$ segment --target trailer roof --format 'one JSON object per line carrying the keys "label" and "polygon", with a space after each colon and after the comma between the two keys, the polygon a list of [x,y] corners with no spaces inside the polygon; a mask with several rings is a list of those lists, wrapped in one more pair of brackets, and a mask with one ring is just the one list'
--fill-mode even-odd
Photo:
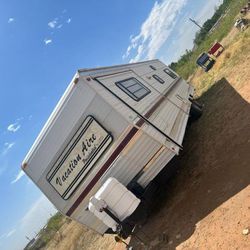
{"label": "trailer roof", "polygon": [[159,61],[158,59],[155,59],[151,60],[144,61],[133,63],[123,64],[111,66],[98,67],[92,68],[86,68],[80,69],[79,68],[78,73],[85,73],[91,71],[105,70],[113,68],[118,68],[131,66],[138,65],[146,63]]}

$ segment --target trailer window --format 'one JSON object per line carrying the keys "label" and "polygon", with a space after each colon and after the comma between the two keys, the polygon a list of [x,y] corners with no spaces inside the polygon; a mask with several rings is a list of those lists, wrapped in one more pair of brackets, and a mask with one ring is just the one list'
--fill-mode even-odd
{"label": "trailer window", "polygon": [[154,74],[152,77],[158,81],[159,83],[164,84],[165,82],[163,79],[158,76],[159,75]]}
{"label": "trailer window", "polygon": [[177,75],[175,74],[170,70],[166,68],[165,70],[164,68],[164,72],[170,76],[171,78],[176,79],[177,77]]}
{"label": "trailer window", "polygon": [[149,66],[149,67],[154,70],[156,70],[156,68],[152,65]]}
{"label": "trailer window", "polygon": [[133,77],[131,78],[117,82],[115,84],[128,95],[133,99],[136,101],[139,101],[151,92],[148,88],[144,86],[141,82],[136,79],[136,78]]}

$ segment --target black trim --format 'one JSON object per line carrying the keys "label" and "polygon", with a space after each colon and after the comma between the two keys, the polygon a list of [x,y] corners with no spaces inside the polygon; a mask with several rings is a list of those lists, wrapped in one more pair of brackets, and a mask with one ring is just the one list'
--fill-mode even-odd
{"label": "black trim", "polygon": [[150,68],[154,70],[156,70],[156,69],[153,65],[149,65]]}
{"label": "black trim", "polygon": [[153,77],[153,78],[159,82],[159,83],[164,84],[165,82],[162,78],[155,74],[151,76]]}
{"label": "black trim", "polygon": [[168,74],[171,78],[176,79],[178,77],[175,73],[170,70],[170,69],[167,68],[163,70],[166,74]]}
{"label": "black trim", "polygon": [[181,149],[183,149],[183,147],[173,139],[166,134],[157,127],[152,123],[145,117],[142,115],[127,103],[120,97],[112,91],[99,80],[96,78],[92,78],[95,80],[101,85],[109,92],[113,95],[124,104],[134,112],[138,115],[138,117],[142,118],[145,122],[149,124],[153,127],[160,133],[170,141],[180,148]]}
{"label": "black trim", "polygon": [[[46,177],[48,181],[51,181],[54,176],[57,172],[57,171],[63,163],[70,153],[82,136],[88,128],[91,123],[93,120],[94,119],[90,119],[84,128],[81,132],[77,137],[74,142],[71,146],[58,164],[56,168],[53,170],[52,174],[48,177],[51,171],[50,170]],[[78,128],[76,132],[72,137],[73,139],[83,124],[87,119],[89,116],[83,121],[83,122],[79,128]],[[57,159],[56,162],[62,156],[64,151],[70,144],[71,140],[66,146],[63,151]]]}
{"label": "black trim", "polygon": [[[109,134],[108,134],[101,144],[99,146],[96,151],[92,154],[90,158],[81,170],[77,175],[73,181],[65,191],[62,195],[62,197],[64,197],[68,194],[70,190],[79,179],[81,176],[89,166],[93,159],[100,151],[105,143],[111,138]],[[96,165],[94,164],[85,174],[83,178],[77,186],[87,177],[89,173],[93,168]],[[99,158],[96,160],[97,162],[100,157],[97,157]]]}
{"label": "black trim", "polygon": [[[151,93],[151,91],[137,79],[135,77],[131,77],[117,82],[115,82],[115,85],[128,95],[130,97],[137,102],[141,100],[150,93]],[[136,82],[136,83],[131,85],[127,87],[126,87],[123,85],[122,84],[127,81],[129,81],[130,80],[135,80]],[[137,83],[141,88],[133,92],[132,92],[128,89],[132,86],[136,85]],[[142,89],[146,90],[146,93],[140,97],[136,96],[135,93],[141,90]]]}
{"label": "black trim", "polygon": [[[71,139],[62,152],[55,162],[56,163],[60,158],[63,154],[65,150],[70,144],[72,142],[72,138],[78,133],[80,129],[87,119],[89,119],[89,120],[75,140],[66,153],[57,165],[57,166],[53,171],[51,175],[51,169],[46,176],[46,178],[49,183],[58,194],[65,200],[68,200],[77,189],[82,182],[88,175],[93,168],[104,153],[109,147],[111,145],[113,141],[113,137],[110,132],[105,129],[93,116],[89,115],[88,115],[79,127],[71,138]],[[89,127],[94,120],[101,128],[107,132],[107,135],[97,149],[93,153],[90,157],[87,162],[80,171],[64,192],[63,194],[60,194],[56,188],[51,184],[51,181],[62,165],[75,146]],[[83,174],[84,172],[88,167],[96,155],[99,153],[103,146],[110,138],[111,140],[109,144],[102,153],[96,160],[93,165],[87,172],[76,187],[74,189],[70,195],[67,199],[65,199],[65,197]]]}
{"label": "black trim", "polygon": [[121,224],[121,220],[120,222],[119,218],[116,217],[108,208],[109,207],[104,207],[103,209],[104,213],[105,211],[107,215],[108,214],[119,226]]}

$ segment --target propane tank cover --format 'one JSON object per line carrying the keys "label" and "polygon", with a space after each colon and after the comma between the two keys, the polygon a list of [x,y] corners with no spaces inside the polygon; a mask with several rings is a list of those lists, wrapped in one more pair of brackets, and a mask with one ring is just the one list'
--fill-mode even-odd
{"label": "propane tank cover", "polygon": [[90,199],[90,203],[92,203],[95,207],[97,211],[102,212],[104,207],[105,209],[107,206],[107,205],[104,200],[100,200],[94,197],[91,197]]}
{"label": "propane tank cover", "polygon": [[122,184],[114,178],[110,176],[97,192],[90,200],[89,205],[89,210],[105,224],[109,227],[113,229],[114,232],[117,227],[117,223],[104,211],[101,211],[105,208],[109,209],[111,213],[112,213],[121,221],[122,221],[131,215],[136,209],[140,203],[140,199],[139,199],[130,191]]}

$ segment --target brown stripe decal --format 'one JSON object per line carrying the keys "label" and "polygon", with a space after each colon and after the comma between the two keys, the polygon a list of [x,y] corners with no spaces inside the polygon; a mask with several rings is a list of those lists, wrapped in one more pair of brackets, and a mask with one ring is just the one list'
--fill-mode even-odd
{"label": "brown stripe decal", "polygon": [[[144,116],[145,118],[149,118],[161,104],[165,99],[165,97],[161,97],[150,109]],[[140,119],[136,124],[139,128],[140,127],[144,124],[145,120],[141,118]]]}
{"label": "brown stripe decal", "polygon": [[145,115],[146,118],[149,118],[161,104],[166,98],[165,97],[161,97],[150,109]]}
{"label": "brown stripe decal", "polygon": [[68,216],[72,215],[72,214],[83,200],[88,194],[101,177],[120,153],[126,146],[130,141],[136,133],[139,130],[135,127],[133,127],[126,136],[116,149],[113,152],[109,158],[91,181],[80,195],[66,214]]}

